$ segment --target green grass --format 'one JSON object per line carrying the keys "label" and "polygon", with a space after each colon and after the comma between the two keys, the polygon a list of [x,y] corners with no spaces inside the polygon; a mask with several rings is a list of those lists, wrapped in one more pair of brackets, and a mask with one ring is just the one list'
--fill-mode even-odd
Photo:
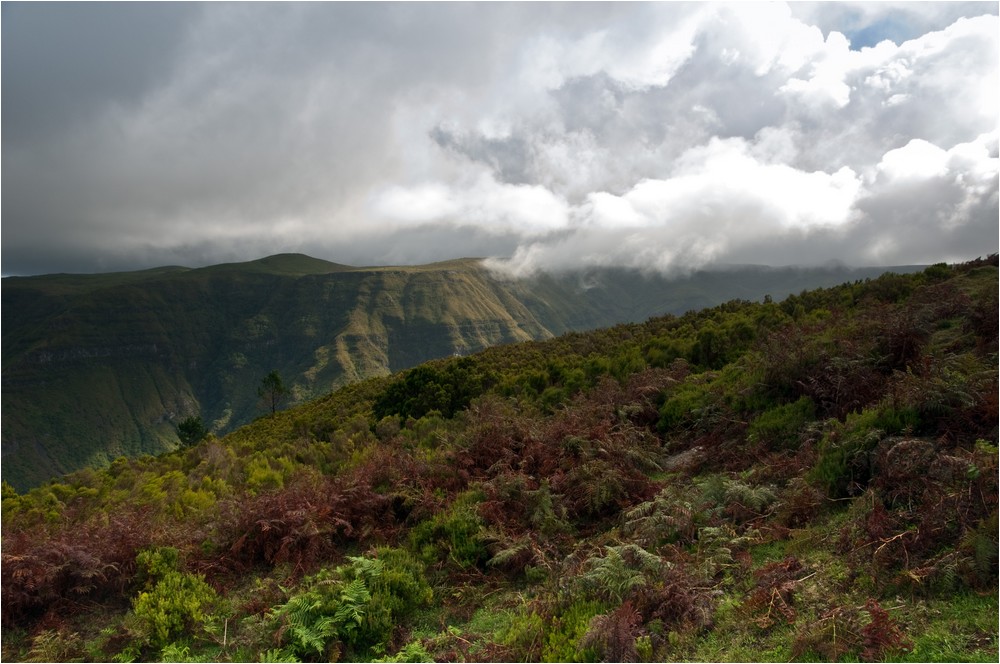
{"label": "green grass", "polygon": [[903,613],[909,625],[909,637],[913,645],[912,651],[902,657],[900,661],[921,662],[994,662],[998,661],[998,599],[996,594],[982,595],[971,593],[963,593],[944,599],[929,600]]}

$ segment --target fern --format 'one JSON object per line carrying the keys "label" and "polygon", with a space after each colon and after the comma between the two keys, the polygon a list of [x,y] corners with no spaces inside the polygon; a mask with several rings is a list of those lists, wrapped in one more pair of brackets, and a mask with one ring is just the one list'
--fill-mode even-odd
{"label": "fern", "polygon": [[587,570],[578,578],[578,583],[593,596],[619,603],[623,601],[632,591],[647,584],[650,579],[656,578],[669,568],[669,563],[633,544],[617,546],[607,546],[604,557],[589,559],[586,564]]}
{"label": "fern", "polygon": [[276,634],[281,642],[286,642],[293,654],[305,656],[311,653],[322,655],[328,644],[338,633],[339,623],[335,616],[336,612],[339,607],[337,592],[343,584],[330,578],[328,571],[306,580],[306,584],[310,587],[304,592],[289,599],[285,604],[275,608],[272,612],[272,622],[279,626]]}
{"label": "fern", "polygon": [[589,629],[581,641],[582,647],[597,647],[603,654],[602,661],[617,662],[637,662],[639,657],[635,642],[641,633],[642,618],[630,602],[626,601],[616,611],[594,617],[591,621]]}
{"label": "fern", "polygon": [[735,563],[733,555],[735,550],[744,548],[754,542],[759,536],[759,530],[750,530],[739,536],[730,526],[699,528],[697,553],[701,571],[708,578],[712,578],[723,569],[733,567]]}
{"label": "fern", "polygon": [[260,657],[260,662],[273,663],[293,663],[301,661],[294,655],[283,649],[274,648],[276,649],[269,649],[263,652]]}
{"label": "fern", "polygon": [[435,660],[419,640],[405,644],[395,655],[374,659],[373,662],[390,663],[407,663],[432,662]]}
{"label": "fern", "polygon": [[727,503],[737,503],[754,512],[759,513],[776,501],[776,495],[770,487],[764,486],[752,487],[733,480],[726,480],[724,484],[725,488],[724,499]]}
{"label": "fern", "polygon": [[707,514],[695,508],[694,504],[678,489],[668,487],[660,492],[653,500],[644,502],[624,513],[624,532],[644,544],[650,546],[657,546],[663,543],[692,540],[697,528],[697,524],[707,519]]}
{"label": "fern", "polygon": [[908,651],[912,648],[911,644],[907,641],[895,620],[884,610],[875,599],[869,599],[865,606],[871,617],[871,622],[862,629],[863,644],[862,657],[865,661],[877,661],[894,652]]}
{"label": "fern", "polygon": [[516,541],[506,542],[507,546],[498,550],[486,564],[491,567],[504,567],[522,569],[534,559],[534,553],[531,540],[525,538]]}
{"label": "fern", "polygon": [[333,619],[340,625],[340,633],[349,641],[364,620],[366,606],[372,598],[363,578],[356,578],[344,588],[340,595],[340,604]]}

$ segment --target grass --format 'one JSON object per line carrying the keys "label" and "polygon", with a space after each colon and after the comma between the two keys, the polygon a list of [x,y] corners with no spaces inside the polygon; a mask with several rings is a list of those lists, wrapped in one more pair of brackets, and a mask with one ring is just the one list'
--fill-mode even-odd
{"label": "grass", "polygon": [[910,638],[914,648],[899,661],[922,662],[998,662],[998,599],[996,594],[982,595],[971,593],[964,593],[946,598],[928,600],[917,604],[902,613],[910,626]]}

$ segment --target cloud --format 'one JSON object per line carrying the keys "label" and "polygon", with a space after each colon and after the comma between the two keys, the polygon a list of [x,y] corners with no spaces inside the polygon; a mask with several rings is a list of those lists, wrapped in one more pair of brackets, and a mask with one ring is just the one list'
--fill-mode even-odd
{"label": "cloud", "polygon": [[3,6],[3,273],[115,269],[247,259],[279,251],[306,251],[341,263],[417,262],[488,253],[513,272],[587,265],[626,265],[666,271],[692,269],[709,262],[913,262],[966,258],[997,249],[998,18],[995,3],[784,3],[400,4],[248,4],[81,6],[16,4]]}
{"label": "cloud", "polygon": [[[853,219],[853,206],[863,185],[858,175],[846,166],[833,173],[801,171],[783,164],[762,162],[754,153],[754,145],[740,138],[715,139],[680,156],[670,178],[643,180],[619,197],[603,191],[589,195],[585,203],[574,210],[574,235],[549,242],[543,239],[521,250],[512,259],[492,261],[490,266],[520,275],[555,266],[565,269],[578,264],[617,265],[666,271],[690,270],[721,259],[733,251],[766,237],[780,243],[783,236],[807,233],[812,229],[845,225]],[[763,141],[773,138],[766,133]]]}
{"label": "cloud", "polygon": [[400,225],[450,222],[456,225],[471,225],[496,234],[515,232],[524,237],[543,235],[565,228],[568,220],[566,203],[541,186],[517,185],[496,182],[489,174],[484,173],[473,181],[450,187],[440,183],[428,183],[409,188],[394,186],[376,193],[370,201],[371,212],[376,218]]}

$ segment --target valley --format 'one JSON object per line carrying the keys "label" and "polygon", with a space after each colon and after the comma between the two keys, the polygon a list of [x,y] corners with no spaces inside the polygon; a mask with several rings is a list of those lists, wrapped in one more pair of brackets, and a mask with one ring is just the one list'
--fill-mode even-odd
{"label": "valley", "polygon": [[672,278],[620,269],[541,275],[516,281],[485,270],[478,259],[462,259],[424,266],[356,268],[296,254],[283,254],[254,261],[195,269],[172,267],[125,273],[4,278],[3,283],[3,479],[21,490],[82,467],[104,467],[117,458],[159,453],[177,447],[176,423],[196,414],[219,436],[263,414],[256,390],[263,375],[277,369],[290,391],[289,404],[302,403],[351,382],[395,372],[431,359],[469,354],[499,344],[551,338],[567,332],[595,329],[669,313],[678,314],[735,299],[779,298],[806,289],[877,276],[886,268],[853,269],[842,267],[819,269],[736,267]]}

